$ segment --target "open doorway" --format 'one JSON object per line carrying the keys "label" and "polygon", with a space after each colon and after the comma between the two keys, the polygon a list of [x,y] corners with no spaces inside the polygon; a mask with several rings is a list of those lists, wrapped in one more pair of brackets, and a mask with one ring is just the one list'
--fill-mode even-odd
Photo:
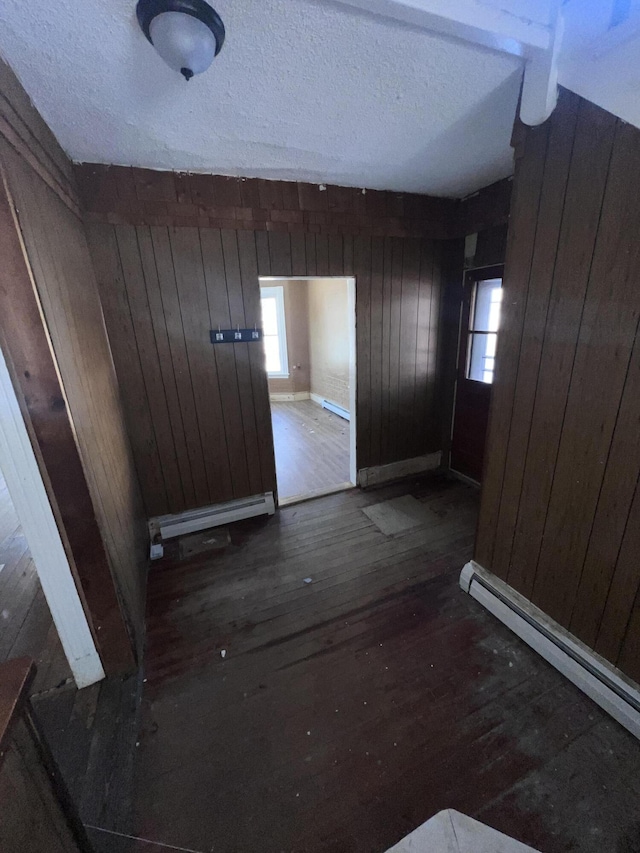
{"label": "open doorway", "polygon": [[356,483],[356,410],[355,279],[347,277],[289,277],[285,278],[261,277],[260,282],[264,341],[273,431],[279,502],[285,503],[350,487]]}

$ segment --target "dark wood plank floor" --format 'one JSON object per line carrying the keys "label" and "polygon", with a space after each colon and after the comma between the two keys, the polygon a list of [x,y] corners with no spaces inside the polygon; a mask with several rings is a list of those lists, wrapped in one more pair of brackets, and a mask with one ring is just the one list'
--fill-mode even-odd
{"label": "dark wood plank floor", "polygon": [[349,423],[311,400],[285,403],[271,403],[278,492],[280,499],[313,493],[349,482]]}
{"label": "dark wood plank floor", "polygon": [[29,549],[4,479],[0,473],[0,571],[0,661],[23,656],[32,657],[36,662],[38,670],[32,689],[32,694],[37,694],[62,685],[72,680],[71,672],[50,614]]}
{"label": "dark wood plank floor", "polygon": [[[472,553],[477,494],[465,485],[433,479],[411,489],[431,509],[429,523],[387,539],[360,508],[404,493],[406,485],[364,493],[354,490],[285,509],[271,520],[235,524],[229,549],[212,557],[154,566],[149,577],[148,645],[140,743],[136,753],[135,819],[127,834],[193,851],[239,852],[360,853],[382,851],[442,808],[454,807],[548,853],[615,851],[620,834],[640,819],[640,744],[457,587],[459,569]],[[93,831],[103,850],[163,850],[160,846]],[[103,814],[99,827],[123,832]]]}

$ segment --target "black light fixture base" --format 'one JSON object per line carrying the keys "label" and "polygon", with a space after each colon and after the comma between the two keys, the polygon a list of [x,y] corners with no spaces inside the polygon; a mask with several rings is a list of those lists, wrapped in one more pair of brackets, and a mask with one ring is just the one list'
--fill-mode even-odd
{"label": "black light fixture base", "polygon": [[[136,13],[139,24],[148,41],[153,44],[150,34],[150,24],[155,17],[165,12],[178,12],[190,15],[203,22],[213,33],[216,43],[215,55],[217,56],[223,46],[225,38],[225,27],[218,13],[203,0],[137,0]],[[185,68],[180,71],[187,80],[194,74],[190,69]]]}

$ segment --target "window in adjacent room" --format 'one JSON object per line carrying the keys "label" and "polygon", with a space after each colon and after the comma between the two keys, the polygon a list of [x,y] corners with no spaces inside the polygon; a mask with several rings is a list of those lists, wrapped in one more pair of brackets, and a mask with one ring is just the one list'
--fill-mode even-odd
{"label": "window in adjacent room", "polygon": [[476,281],[473,297],[470,318],[467,371],[466,378],[490,384],[493,383],[498,329],[499,329],[502,294],[502,279],[496,278],[487,280]]}
{"label": "window in adjacent room", "polygon": [[260,288],[264,346],[266,357],[266,366],[268,377],[276,377],[287,378],[289,374],[287,351],[285,314],[284,305],[284,286],[265,286]]}

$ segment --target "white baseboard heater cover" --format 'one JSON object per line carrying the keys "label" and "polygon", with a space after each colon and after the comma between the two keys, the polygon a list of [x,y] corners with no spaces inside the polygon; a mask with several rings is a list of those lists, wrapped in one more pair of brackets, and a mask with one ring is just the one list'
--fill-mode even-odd
{"label": "white baseboard heater cover", "polygon": [[573,683],[636,737],[640,740],[640,688],[612,665],[583,644],[538,608],[498,578],[473,561],[463,567],[460,577],[460,586]]}
{"label": "white baseboard heater cover", "polygon": [[322,402],[322,408],[326,409],[336,414],[345,420],[350,421],[350,413],[345,409],[337,404],[333,403],[329,400],[323,399]]}
{"label": "white baseboard heater cover", "polygon": [[273,492],[268,492],[247,498],[234,500],[217,505],[213,505],[177,514],[161,516],[150,519],[149,526],[152,543],[159,530],[160,537],[164,540],[257,516],[267,514],[272,515],[276,511]]}

